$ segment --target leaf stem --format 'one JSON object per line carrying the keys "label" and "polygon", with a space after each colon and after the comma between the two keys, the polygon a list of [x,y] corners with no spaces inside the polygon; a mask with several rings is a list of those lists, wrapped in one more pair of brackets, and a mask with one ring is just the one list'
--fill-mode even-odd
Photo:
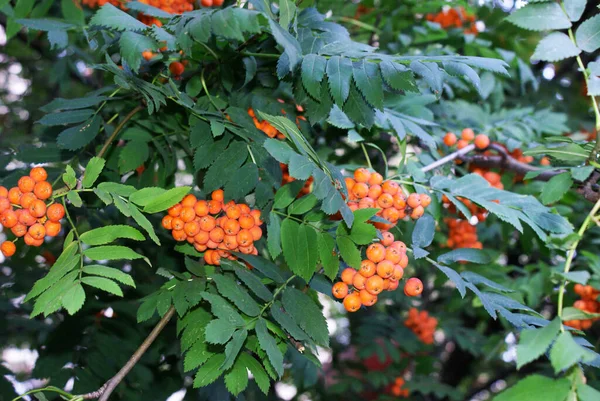
{"label": "leaf stem", "polygon": [[266,58],[278,58],[281,56],[278,54],[261,53],[249,52],[241,52],[241,55],[246,56],[250,56]]}
{"label": "leaf stem", "polygon": [[360,145],[362,149],[365,156],[366,161],[369,168],[372,169],[373,169],[371,161],[366,148],[363,142],[361,142]]}
{"label": "leaf stem", "polygon": [[201,83],[204,90],[210,102],[218,113],[220,110],[219,108],[214,101],[213,98],[208,90],[205,79],[204,74],[206,69],[203,68],[201,74]]}
{"label": "leaf stem", "polygon": [[[563,272],[565,275],[569,272],[579,243],[588,227],[600,209],[600,200],[598,200],[586,217],[583,223],[577,232],[578,236],[578,239],[574,241],[567,251],[567,258],[564,267]],[[563,277],[559,289],[558,298],[557,313],[558,317],[562,319],[564,298],[564,293],[567,282],[567,278]],[[564,328],[561,324],[561,331],[564,331]]]}
{"label": "leaf stem", "polygon": [[77,241],[80,255],[80,267],[79,271],[78,280],[81,281],[83,270],[84,260],[83,251],[84,253],[82,242],[78,231],[68,211],[65,199],[63,196],[62,201],[63,207],[65,211],[65,215],[75,235],[76,241]]}
{"label": "leaf stem", "polygon": [[129,120],[136,114],[144,108],[140,105],[139,105],[132,110],[131,110],[117,126],[114,131],[106,141],[97,156],[101,158],[106,152],[113,141]]}

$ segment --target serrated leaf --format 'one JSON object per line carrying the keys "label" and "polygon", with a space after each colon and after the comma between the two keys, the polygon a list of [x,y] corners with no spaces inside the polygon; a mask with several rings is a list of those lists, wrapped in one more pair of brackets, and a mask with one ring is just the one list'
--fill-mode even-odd
{"label": "serrated leaf", "polygon": [[233,334],[232,339],[225,347],[225,359],[220,369],[224,370],[228,370],[233,365],[235,360],[239,353],[247,337],[248,332],[245,328],[237,331]]}
{"label": "serrated leaf", "polygon": [[38,19],[32,18],[30,19],[18,19],[14,21],[30,29],[44,31],[59,31],[66,30],[76,25],[57,20],[45,19]]}
{"label": "serrated leaf", "polygon": [[96,115],[95,117],[79,125],[66,129],[59,134],[57,138],[57,143],[60,148],[71,150],[77,150],[84,147],[94,140],[98,133],[102,120],[100,116]]}
{"label": "serrated leaf", "polygon": [[294,288],[288,288],[283,292],[282,303],[285,309],[298,325],[303,330],[314,340],[316,344],[327,347],[329,343],[329,339],[327,323],[319,307],[314,303],[312,299],[302,292]]}
{"label": "serrated leaf", "polygon": [[147,187],[139,190],[131,194],[129,198],[130,201],[138,205],[143,207],[147,205],[153,201],[157,197],[165,193],[166,191],[165,189],[157,187]]}
{"label": "serrated leaf", "polygon": [[225,360],[225,354],[215,354],[208,359],[205,364],[201,366],[196,375],[193,384],[194,388],[203,387],[208,385],[215,381],[223,372],[220,368]]}
{"label": "serrated leaf", "polygon": [[119,172],[122,174],[132,171],[145,163],[150,154],[150,150],[148,144],[142,141],[134,140],[135,141],[130,141],[120,150],[119,157]]}
{"label": "serrated leaf", "polygon": [[383,84],[378,65],[374,63],[365,60],[361,60],[353,63],[352,71],[355,83],[360,92],[361,92],[369,104],[375,108],[382,110],[383,108]]}
{"label": "serrated leaf", "polygon": [[209,192],[219,188],[226,184],[234,172],[239,169],[248,157],[248,150],[246,144],[240,141],[235,141],[223,152],[217,156],[216,160],[208,170],[203,181],[205,191]]}
{"label": "serrated leaf", "polygon": [[89,266],[84,266],[83,271],[84,273],[92,275],[100,276],[113,279],[118,281],[124,284],[135,288],[135,283],[132,277],[128,274],[118,269],[101,265],[87,265]]}
{"label": "serrated leaf", "polygon": [[88,96],[81,98],[75,98],[71,99],[57,98],[40,108],[41,111],[48,113],[57,111],[62,110],[70,110],[81,109],[97,105],[105,101],[108,101],[114,99],[106,96]]}
{"label": "serrated leaf", "polygon": [[519,343],[517,347],[517,369],[535,360],[545,353],[556,338],[561,328],[561,323],[559,319],[555,319],[545,327],[541,328],[525,330],[522,331],[520,336]]}
{"label": "serrated leaf", "polygon": [[77,283],[66,292],[65,293],[62,298],[62,305],[67,311],[70,315],[74,315],[77,311],[81,309],[85,301],[85,292],[81,284]]}
{"label": "serrated leaf", "polygon": [[464,248],[455,249],[447,253],[441,255],[436,259],[440,263],[446,264],[454,262],[462,261],[481,264],[486,264],[491,261],[489,256],[483,251],[478,249]]}
{"label": "serrated leaf", "polygon": [[241,353],[239,357],[240,362],[244,364],[252,374],[256,383],[261,391],[267,396],[269,389],[270,385],[270,381],[268,376],[262,365],[254,357],[247,353]]}
{"label": "serrated leaf", "polygon": [[104,168],[105,164],[105,160],[101,158],[97,157],[93,157],[86,166],[84,175],[82,180],[82,184],[83,188],[91,188],[94,184],[102,172]]}
{"label": "serrated leaf", "polygon": [[259,179],[259,170],[256,164],[249,162],[233,173],[224,188],[225,196],[228,199],[241,199],[255,188]]}
{"label": "serrated leaf", "polygon": [[282,252],[281,245],[281,220],[278,214],[271,210],[269,217],[269,222],[267,226],[267,246],[270,254],[273,259],[277,258]]}
{"label": "serrated leaf", "polygon": [[187,195],[190,191],[192,187],[186,186],[179,187],[173,188],[156,197],[153,201],[149,202],[144,208],[144,212],[152,214],[166,210],[176,204],[180,202],[186,194]]}
{"label": "serrated leaf", "polygon": [[589,53],[596,51],[600,46],[600,13],[588,19],[579,25],[575,34],[577,45],[579,48]]}
{"label": "serrated leaf", "polygon": [[301,225],[290,219],[285,219],[281,225],[281,237],[283,254],[288,265],[291,271],[303,278],[308,282],[314,273],[316,268],[317,256],[317,249],[312,244],[316,243],[316,232],[313,228],[306,225]]}
{"label": "serrated leaf", "polygon": [[107,278],[102,277],[90,276],[86,276],[81,279],[82,283],[109,293],[122,297],[123,293],[120,287],[113,281]]}
{"label": "serrated leaf", "polygon": [[418,87],[410,69],[400,64],[392,62],[393,61],[384,60],[379,65],[383,79],[391,87],[396,90],[401,90],[409,92],[419,92]]}
{"label": "serrated leaf", "polygon": [[294,215],[292,214],[296,214],[300,215],[306,213],[315,207],[319,200],[312,194],[308,194],[294,201],[288,208],[288,213]]}
{"label": "serrated leaf", "polygon": [[119,40],[120,53],[126,63],[134,72],[138,71],[141,64],[142,54],[145,51],[157,51],[159,45],[153,38],[130,31],[122,34]]}
{"label": "serrated leaf", "polygon": [[369,129],[373,126],[375,119],[375,113],[372,107],[368,105],[361,93],[359,92],[354,83],[351,83],[350,89],[347,102],[343,107],[344,113],[356,124],[360,124]]}
{"label": "serrated leaf", "polygon": [[289,175],[294,178],[301,180],[307,180],[311,176],[315,166],[314,164],[308,157],[294,153],[291,155],[290,160],[288,167]]}
{"label": "serrated leaf", "polygon": [[273,317],[281,326],[285,330],[295,339],[298,341],[302,341],[309,340],[308,336],[298,325],[294,320],[287,312],[283,310],[283,306],[279,301],[275,301],[271,308],[271,313]]}
{"label": "serrated leaf", "polygon": [[318,244],[319,254],[322,265],[326,276],[333,280],[334,280],[337,275],[339,268],[339,258],[338,258],[335,246],[335,241],[331,235],[325,232],[321,232],[323,233],[319,233]]}
{"label": "serrated leaf", "polygon": [[205,363],[214,353],[208,350],[207,343],[203,341],[198,341],[185,353],[184,364],[184,371],[188,372],[193,370]]}
{"label": "serrated leaf", "polygon": [[329,115],[328,122],[334,126],[341,129],[350,129],[355,127],[355,125],[345,113],[341,110],[337,104],[334,104]]}
{"label": "serrated leaf", "polygon": [[239,394],[247,387],[248,383],[248,375],[247,368],[243,359],[238,358],[233,365],[230,371],[226,373],[224,379],[225,385],[228,391],[235,396]]}
{"label": "serrated leaf", "polygon": [[83,203],[83,202],[78,192],[73,191],[69,191],[66,195],[67,200],[74,206],[80,208],[78,207],[82,207]]}
{"label": "serrated leaf", "polygon": [[93,260],[118,260],[123,259],[127,260],[142,259],[142,258],[150,265],[151,265],[148,259],[129,248],[124,246],[112,245],[106,246],[101,246],[89,248],[84,251],[83,254],[86,257]]}
{"label": "serrated leaf", "polygon": [[412,241],[413,245],[423,248],[429,246],[433,240],[435,232],[435,220],[431,215],[427,214],[417,220],[412,235]]}
{"label": "serrated leaf", "polygon": [[531,57],[532,60],[537,60],[553,62],[576,56],[582,52],[571,40],[566,34],[559,32],[553,32],[541,40],[537,46],[534,53]]}
{"label": "serrated leaf", "polygon": [[228,342],[233,334],[236,330],[236,326],[230,322],[226,320],[222,319],[217,319],[212,321],[205,327],[205,339],[208,343],[215,344],[224,344]]}
{"label": "serrated leaf", "polygon": [[316,100],[320,101],[321,93],[321,86],[325,72],[327,61],[324,57],[314,54],[307,54],[303,59],[301,76],[302,82],[308,94],[312,96]]}
{"label": "serrated leaf", "polygon": [[90,25],[97,25],[106,27],[121,31],[142,31],[149,28],[143,23],[139,21],[125,12],[120,10],[109,3],[107,3],[97,11],[90,21]]}
{"label": "serrated leaf", "polygon": [[289,146],[289,145],[279,140],[271,138],[265,139],[265,141],[263,146],[271,156],[281,163],[288,164],[291,156],[297,153]]}
{"label": "serrated leaf", "polygon": [[240,253],[235,253],[236,256],[250,264],[254,268],[266,277],[274,281],[275,283],[280,284],[284,283],[285,281],[284,277],[280,274],[280,268],[272,262],[264,258],[258,256],[252,255],[248,255]]}
{"label": "serrated leaf", "polygon": [[287,57],[289,62],[289,72],[293,71],[300,61],[302,54],[302,49],[297,39],[273,20],[269,18],[269,24],[273,37],[278,44],[283,47],[284,53]]}
{"label": "serrated leaf", "polygon": [[273,367],[280,378],[283,374],[283,355],[278,348],[274,337],[269,334],[265,320],[261,318],[257,322],[255,328],[258,339],[261,349],[265,350]]}
{"label": "serrated leaf", "polygon": [[350,84],[352,76],[352,60],[338,56],[333,56],[328,60],[326,70],[330,91],[335,103],[342,107],[349,95],[350,89]]}
{"label": "serrated leaf", "polygon": [[348,265],[357,269],[359,268],[362,260],[360,252],[357,247],[354,243],[349,237],[345,236],[338,236],[336,239],[340,254],[343,259]]}
{"label": "serrated leaf", "polygon": [[540,200],[545,204],[550,204],[561,200],[562,198],[573,185],[573,181],[569,173],[563,173],[558,175],[551,178],[545,186],[544,184],[541,194]]}
{"label": "serrated leaf", "polygon": [[377,236],[377,231],[375,227],[371,224],[359,222],[354,222],[350,231],[350,237],[356,244],[361,245],[366,245],[372,242]]}
{"label": "serrated leaf", "polygon": [[565,331],[560,334],[552,347],[550,354],[550,360],[556,374],[567,369],[583,359],[586,354],[586,350],[581,346],[575,342],[571,333]]}
{"label": "serrated leaf", "polygon": [[587,0],[564,0],[563,5],[568,16],[569,16],[570,20],[574,22],[580,19],[584,11],[586,6]]}
{"label": "serrated leaf", "polygon": [[242,282],[257,296],[263,300],[268,302],[273,298],[273,294],[271,292],[262,282],[257,276],[247,269],[237,264],[233,266],[235,273]]}
{"label": "serrated leaf", "polygon": [[219,293],[232,302],[244,313],[250,316],[257,316],[260,312],[260,308],[256,301],[252,298],[244,288],[240,286],[231,278],[227,276],[214,274],[212,277],[217,286]]}
{"label": "serrated leaf", "polygon": [[493,401],[538,401],[542,400],[547,401],[564,401],[571,387],[569,380],[565,379],[560,379],[550,378],[539,375],[531,375],[521,380],[513,386],[502,392],[495,397]]}
{"label": "serrated leaf", "polygon": [[136,206],[130,203],[129,205],[129,209],[131,213],[131,216],[139,226],[143,228],[147,232],[150,237],[158,246],[162,245],[156,234],[154,228],[152,224],[139,210]]}
{"label": "serrated leaf", "polygon": [[101,245],[109,243],[119,238],[125,238],[139,241],[143,241],[145,238],[138,230],[132,227],[124,225],[115,225],[113,226],[108,226],[95,229],[83,233],[80,237],[81,241],[88,245]]}
{"label": "serrated leaf", "polygon": [[89,119],[93,115],[95,111],[92,109],[84,109],[80,110],[71,110],[57,113],[47,114],[39,120],[38,119],[37,123],[47,126],[54,126],[72,124],[76,123],[80,123]]}
{"label": "serrated leaf", "polygon": [[114,182],[103,182],[98,185],[97,188],[103,191],[119,196],[128,197],[137,190],[136,188],[130,185],[126,185]]}
{"label": "serrated leaf", "polygon": [[160,9],[138,1],[129,1],[127,4],[127,8],[137,11],[141,12],[145,15],[154,17],[159,18],[171,18],[172,16],[171,14]]}
{"label": "serrated leaf", "polygon": [[541,3],[529,4],[513,12],[506,20],[521,28],[534,31],[559,30],[570,28],[572,25],[567,17],[558,3],[551,2],[549,3]]}

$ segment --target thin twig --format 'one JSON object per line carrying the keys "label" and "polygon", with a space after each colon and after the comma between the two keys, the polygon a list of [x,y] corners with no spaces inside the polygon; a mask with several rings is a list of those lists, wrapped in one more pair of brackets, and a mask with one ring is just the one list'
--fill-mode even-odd
{"label": "thin twig", "polygon": [[423,172],[427,172],[434,169],[439,167],[458,158],[467,154],[475,149],[475,144],[470,144],[465,147],[454,152],[420,169]]}
{"label": "thin twig", "polygon": [[114,131],[104,144],[97,156],[102,158],[112,142],[123,128],[128,121],[137,113],[143,109],[143,106],[139,105],[132,110],[131,110],[117,126]]}

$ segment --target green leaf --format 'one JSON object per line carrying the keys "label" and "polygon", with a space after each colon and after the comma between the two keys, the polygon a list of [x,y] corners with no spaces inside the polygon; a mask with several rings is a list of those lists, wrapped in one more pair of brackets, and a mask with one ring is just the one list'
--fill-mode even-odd
{"label": "green leaf", "polygon": [[160,246],[161,243],[156,234],[154,228],[152,224],[139,210],[136,206],[130,203],[129,205],[129,209],[131,213],[131,217],[135,220],[138,225],[144,229],[155,243]]}
{"label": "green leaf", "polygon": [[254,357],[247,353],[241,353],[239,357],[239,361],[245,365],[252,374],[256,383],[261,391],[266,395],[268,394],[270,383],[269,377],[259,361],[257,361]]}
{"label": "green leaf", "polygon": [[338,236],[336,240],[339,250],[341,256],[346,263],[350,266],[356,269],[360,268],[361,261],[362,261],[361,255],[359,250],[354,243],[349,237],[345,236]]}
{"label": "green leaf", "polygon": [[147,187],[139,190],[130,195],[129,200],[134,203],[138,205],[143,207],[153,201],[156,197],[165,193],[166,191],[165,189],[157,187]]}
{"label": "green leaf", "polygon": [[264,319],[260,318],[257,322],[255,328],[259,343],[261,348],[266,352],[269,359],[278,376],[281,377],[283,374],[284,369],[283,366],[283,355],[277,346],[275,338],[270,335],[268,331],[266,323]]}
{"label": "green leaf", "polygon": [[331,235],[325,232],[321,232],[323,233],[319,233],[318,246],[319,254],[322,265],[326,276],[333,280],[334,280],[337,275],[339,268],[339,259],[336,252],[335,241]]}
{"label": "green leaf", "polygon": [[367,104],[363,97],[354,84],[351,84],[347,102],[343,108],[344,113],[356,124],[360,124],[369,129],[374,125],[375,114],[373,108]]}
{"label": "green leaf", "polygon": [[196,341],[193,345],[185,354],[184,363],[184,371],[189,372],[195,369],[205,363],[214,353],[208,350],[207,343],[204,341]]}
{"label": "green leaf", "polygon": [[145,238],[138,230],[132,227],[124,225],[115,225],[113,226],[107,226],[91,230],[84,233],[80,236],[81,241],[88,245],[100,245],[109,243],[119,238],[125,238],[139,241],[143,241]]}
{"label": "green leaf", "polygon": [[521,380],[513,386],[496,396],[492,401],[564,401],[571,387],[569,380],[565,379],[556,379],[538,375],[531,375]]}
{"label": "green leaf", "polygon": [[334,104],[329,115],[327,122],[338,128],[343,129],[350,129],[355,127],[355,124],[348,117],[340,108],[337,104]]}
{"label": "green leaf", "polygon": [[81,110],[74,110],[61,112],[57,113],[47,114],[39,120],[38,119],[37,123],[47,126],[52,126],[65,125],[77,123],[80,123],[89,119],[93,115],[95,111],[92,109],[83,109]]}
{"label": "green leaf", "polygon": [[220,294],[231,301],[244,313],[250,316],[257,316],[260,312],[260,307],[244,288],[239,285],[231,278],[227,276],[214,274],[212,277]]}
{"label": "green leaf", "polygon": [[25,302],[38,296],[53,285],[73,269],[80,260],[78,252],[79,249],[77,243],[73,242],[66,247],[53,265],[48,274],[43,278],[37,281],[25,298],[23,302]]}
{"label": "green leaf", "polygon": [[427,214],[416,221],[415,227],[412,234],[412,239],[413,245],[423,248],[429,246],[433,240],[435,232],[435,220],[431,215]]}
{"label": "green leaf", "polygon": [[205,332],[205,339],[208,343],[215,344],[224,344],[228,342],[233,334],[236,330],[236,326],[230,322],[226,320],[222,319],[212,320],[206,327]]}
{"label": "green leaf", "polygon": [[224,187],[225,197],[228,199],[241,199],[255,188],[259,179],[259,169],[255,163],[249,162],[244,165],[233,173]]}
{"label": "green leaf", "polygon": [[89,248],[84,251],[83,254],[90,259],[95,260],[115,260],[124,259],[129,260],[140,259],[144,258],[149,265],[151,264],[145,257],[141,255],[129,248],[124,246],[109,245],[107,246],[101,246]]}
{"label": "green leaf", "polygon": [[112,98],[105,96],[86,96],[88,97],[69,99],[57,98],[52,101],[39,109],[46,113],[48,113],[57,111],[62,110],[66,110],[83,109],[88,107],[95,106],[105,101],[111,100]]}
{"label": "green leaf", "polygon": [[580,19],[584,11],[586,6],[587,0],[564,0],[563,5],[568,16],[569,16],[570,20],[574,22]]}
{"label": "green leaf", "polygon": [[561,160],[571,162],[581,162],[587,159],[590,153],[576,143],[568,143],[567,145],[549,148],[542,146],[527,150],[522,153],[525,155],[546,155]]}
{"label": "green leaf", "polygon": [[289,174],[291,177],[301,180],[307,180],[311,176],[313,171],[315,167],[314,163],[306,156],[297,154],[293,154],[290,158],[290,161],[288,166]]}
{"label": "green leaf", "polygon": [[303,59],[301,76],[302,82],[308,94],[312,96],[315,99],[320,101],[321,93],[321,85],[325,72],[327,61],[324,57],[314,54],[308,54]]}
{"label": "green leaf", "polygon": [[97,114],[95,117],[79,125],[66,129],[59,134],[57,138],[57,143],[60,148],[71,150],[77,150],[84,147],[94,140],[98,133],[102,120]]}
{"label": "green leaf", "polygon": [[83,203],[83,202],[78,192],[73,191],[69,191],[66,196],[67,200],[74,206],[80,208],[78,207],[82,207]]}
{"label": "green leaf", "polygon": [[77,283],[72,287],[63,295],[62,300],[62,305],[67,311],[70,315],[74,315],[83,306],[85,299],[85,292],[81,284]]}
{"label": "green leaf", "polygon": [[293,202],[288,208],[288,213],[294,215],[292,214],[296,214],[300,215],[306,213],[314,208],[318,202],[318,199],[312,194],[308,194]]}
{"label": "green leaf", "polygon": [[248,374],[246,365],[241,357],[235,361],[235,363],[229,372],[225,374],[224,381],[225,381],[225,385],[228,391],[235,396],[239,394],[247,387],[248,383]]}
{"label": "green leaf", "polygon": [[436,260],[440,263],[447,264],[454,262],[463,261],[474,263],[482,264],[486,264],[490,263],[491,259],[484,251],[477,249],[464,248],[460,248],[446,253],[439,256]]}
{"label": "green leaf", "polygon": [[220,368],[225,360],[225,354],[215,354],[208,359],[205,364],[201,366],[196,375],[193,384],[194,388],[203,387],[208,385],[215,381],[223,372]]}
{"label": "green leaf", "polygon": [[296,12],[296,6],[294,1],[290,0],[279,0],[279,22],[282,28],[286,30],[288,29],[290,24],[293,20],[295,16]]}
{"label": "green leaf", "polygon": [[281,245],[281,220],[278,214],[271,210],[269,217],[269,221],[267,227],[267,246],[270,254],[273,259],[277,258],[282,252]]}
{"label": "green leaf", "polygon": [[566,34],[559,32],[553,32],[540,41],[536,48],[534,53],[531,57],[531,60],[537,60],[553,62],[576,56],[582,52],[571,40]]}
{"label": "green leaf", "polygon": [[546,352],[557,336],[561,327],[561,323],[559,319],[555,319],[546,326],[546,327],[534,329],[524,330],[521,333],[518,346],[517,347],[517,369],[537,359]]}
{"label": "green leaf", "polygon": [[317,233],[313,228],[306,225],[301,225],[290,219],[285,219],[281,225],[281,235],[283,254],[290,270],[308,282],[314,273],[316,268],[317,256],[317,249],[313,246],[316,242]]}
{"label": "green leaf", "polygon": [[143,31],[149,28],[145,24],[139,21],[125,12],[115,7],[109,3],[107,3],[99,9],[90,21],[90,25],[98,25],[114,29],[118,31]]}
{"label": "green leaf", "polygon": [[232,339],[225,347],[225,355],[226,357],[221,368],[223,370],[227,370],[234,364],[235,360],[239,353],[243,345],[246,340],[248,333],[247,329],[242,329],[237,331],[233,334]]}
{"label": "green leaf", "polygon": [[280,27],[281,26],[271,19],[269,19],[269,24],[273,37],[278,44],[283,47],[285,56],[286,55],[289,62],[289,72],[293,71],[300,61],[302,54],[302,50],[298,40],[287,31]]}
{"label": "green leaf", "polygon": [[99,289],[106,292],[122,297],[123,293],[120,287],[113,281],[109,279],[101,277],[90,276],[86,276],[81,279],[82,283]]}
{"label": "green leaf", "polygon": [[130,185],[126,185],[114,182],[103,182],[98,185],[97,188],[103,191],[119,196],[128,197],[137,190],[136,188]]}
{"label": "green leaf", "polygon": [[[84,176],[82,180],[82,184],[83,188],[91,188],[94,184],[100,175],[104,168],[105,164],[105,160],[101,158],[97,157],[93,157],[88,163],[85,169]],[[66,1],[72,1],[68,0]]]}
{"label": "green leaf", "polygon": [[285,208],[293,202],[301,189],[304,185],[304,183],[300,181],[293,181],[283,186],[277,191],[275,195],[273,209],[281,209]]}
{"label": "green leaf", "polygon": [[275,301],[271,308],[271,313],[273,317],[281,326],[285,330],[295,339],[298,341],[304,341],[309,340],[308,335],[301,329],[293,318],[284,310],[282,305],[279,301]]}
{"label": "green leaf", "polygon": [[326,320],[320,309],[313,301],[313,300],[304,293],[294,288],[288,288],[283,292],[282,301],[283,305],[288,314],[292,317],[299,327],[303,330],[314,340],[316,344],[327,347],[329,343],[329,338]]}
{"label": "green leaf", "polygon": [[394,89],[410,92],[418,92],[419,90],[411,70],[400,64],[385,60],[380,63],[379,65],[383,78],[388,85]]}
{"label": "green leaf", "polygon": [[169,190],[160,195],[155,197],[155,199],[144,206],[144,212],[152,214],[153,213],[157,213],[168,209],[181,201],[190,191],[192,187],[186,186],[176,187]]}
{"label": "green leaf", "polygon": [[596,313],[591,313],[572,307],[567,307],[563,309],[562,318],[563,321],[574,320],[581,320],[592,319],[600,317],[600,314]]}
{"label": "green leaf", "polygon": [[30,29],[44,31],[59,31],[66,30],[70,28],[75,26],[75,25],[56,20],[46,19],[17,19],[16,22]]}
{"label": "green leaf", "polygon": [[123,284],[136,288],[135,283],[132,277],[128,274],[118,269],[101,265],[87,265],[89,266],[84,266],[83,271],[84,273],[92,275],[100,276],[113,279],[118,281]]}
{"label": "green leaf", "polygon": [[558,276],[566,280],[584,285],[586,285],[590,277],[590,273],[587,271],[573,271],[566,273],[559,271],[552,271],[553,275]]}
{"label": "green leaf", "polygon": [[577,386],[577,390],[578,400],[581,401],[592,401],[599,400],[600,398],[600,391],[597,390],[590,386],[586,384],[585,384]]}
{"label": "green leaf", "polygon": [[529,4],[513,12],[506,20],[524,29],[535,31],[556,30],[569,29],[572,25],[567,17],[558,3],[550,2],[551,3]]}
{"label": "green leaf", "polygon": [[273,295],[257,276],[247,269],[236,264],[234,268],[235,273],[238,277],[254,294],[263,300],[267,302],[272,300]]}
{"label": "green leaf", "polygon": [[586,350],[581,346],[575,342],[570,332],[565,331],[560,334],[552,347],[550,354],[550,360],[555,372],[558,373],[567,369],[582,360],[586,355]]}
{"label": "green leaf", "polygon": [[289,145],[282,141],[277,139],[269,138],[265,140],[263,147],[264,147],[267,151],[272,156],[280,163],[289,164],[289,161],[292,155],[296,153]]}
{"label": "green leaf", "polygon": [[148,144],[145,142],[137,140],[133,140],[128,142],[119,152],[119,173],[124,174],[137,168],[144,164],[144,163],[148,158],[150,154],[150,150]]}
{"label": "green leaf", "polygon": [[328,60],[326,70],[331,94],[336,104],[342,107],[349,95],[350,89],[350,84],[352,76],[352,60],[338,56],[333,56]]}
{"label": "green leaf", "polygon": [[579,48],[589,53],[596,51],[600,46],[600,13],[580,24],[575,34],[577,45]]}
{"label": "green leaf", "polygon": [[74,0],[61,0],[61,5],[62,13],[65,19],[79,25],[84,25],[85,19],[82,7],[80,3]]}
{"label": "green leaf", "polygon": [[131,1],[127,3],[127,8],[137,11],[142,12],[143,14],[157,18],[164,18],[168,19],[172,17],[171,14],[160,9],[138,1]]}
{"label": "green leaf", "polygon": [[206,173],[203,183],[204,183],[204,191],[209,192],[222,187],[227,183],[232,176],[242,165],[248,157],[248,149],[246,144],[241,141],[235,141],[223,152],[218,155],[215,161]]}
{"label": "green leaf", "polygon": [[545,186],[544,184],[541,194],[540,200],[545,204],[550,204],[561,200],[568,190],[572,187],[573,183],[571,176],[567,171],[551,178]]}
{"label": "green leaf", "polygon": [[359,222],[354,222],[350,231],[350,237],[356,244],[361,245],[365,245],[371,243],[373,239],[377,237],[377,230],[372,224]]}
{"label": "green leaf", "polygon": [[383,85],[378,65],[374,63],[364,60],[353,63],[352,73],[357,87],[371,106],[380,110],[383,110]]}
{"label": "green leaf", "polygon": [[276,283],[281,284],[285,282],[285,278],[281,275],[279,267],[272,262],[264,258],[258,256],[252,255],[248,255],[240,253],[235,253],[236,256],[243,260],[247,262],[254,268],[266,277],[272,280]]}

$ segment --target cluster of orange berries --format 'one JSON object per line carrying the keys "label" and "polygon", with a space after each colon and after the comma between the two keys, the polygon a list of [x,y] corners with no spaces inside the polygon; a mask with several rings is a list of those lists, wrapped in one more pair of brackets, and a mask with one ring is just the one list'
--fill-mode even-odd
{"label": "cluster of orange berries", "polygon": [[260,211],[251,209],[248,205],[242,203],[237,204],[233,201],[224,204],[224,191],[220,189],[212,192],[210,201],[199,200],[192,194],[187,195],[181,202],[171,207],[161,222],[164,228],[172,231],[173,238],[178,241],[186,241],[193,245],[197,251],[204,252],[204,259],[207,264],[214,265],[220,265],[220,258],[236,259],[232,252],[257,255],[259,253],[253,243],[262,237],[262,224]]}
{"label": "cluster of orange berries", "polygon": [[[290,176],[289,172],[288,165],[284,164],[285,163],[280,163],[280,167],[282,172],[282,186],[288,183],[292,182],[296,180],[294,177]],[[300,191],[299,196],[308,195],[311,191],[311,189],[314,179],[311,175],[308,180],[306,180],[304,185]]]}
{"label": "cluster of orange berries", "polygon": [[434,338],[433,336],[438,323],[437,319],[429,315],[427,311],[419,311],[415,308],[411,308],[407,318],[404,323],[404,325],[414,332],[417,337],[425,344],[433,344]]}
{"label": "cluster of orange berries", "polygon": [[[581,299],[576,301],[573,306],[577,309],[591,313],[600,313],[600,303],[597,299],[600,294],[600,291],[590,286],[586,286],[579,284],[575,284],[574,289],[575,293],[579,295]],[[573,320],[565,321],[564,324],[579,330],[586,330],[590,328],[595,321],[599,320],[599,318],[591,318],[593,319],[577,320]]]}
{"label": "cluster of orange berries", "polygon": [[264,120],[262,122],[258,120],[253,109],[249,108],[247,111],[248,114],[253,120],[255,127],[263,132],[270,138],[285,139],[284,134],[280,132],[272,125],[268,121]]}
{"label": "cluster of orange berries", "polygon": [[[52,186],[47,180],[48,175],[45,169],[41,167],[35,167],[30,170],[30,175],[19,178],[17,186],[10,189],[0,186],[0,223],[4,228],[9,229],[18,238],[23,237],[25,244],[38,247],[43,244],[45,236],[55,237],[61,232],[60,220],[64,217],[65,211],[62,205],[54,203],[46,204],[46,200],[52,196]],[[0,246],[2,252],[5,257],[11,257],[16,251],[16,244],[12,241],[5,241]]]}
{"label": "cluster of orange berries", "polygon": [[449,229],[448,238],[446,242],[446,246],[453,249],[464,248],[469,248],[482,249],[483,247],[482,243],[478,241],[477,228],[475,225],[471,225],[466,219],[445,218],[444,221]]}
{"label": "cluster of orange berries", "polygon": [[453,28],[461,28],[467,26],[464,30],[465,33],[477,34],[478,30],[475,23],[475,15],[467,13],[463,6],[462,7],[454,8],[445,9],[436,14],[427,14],[426,19],[429,21],[437,23],[444,29]]}
{"label": "cluster of orange berries", "polygon": [[[390,291],[396,290],[404,274],[404,269],[408,264],[408,257],[406,253],[406,246],[403,242],[394,240],[394,236],[389,232],[382,232],[383,238],[381,242],[372,243],[366,250],[367,259],[363,260],[358,271],[352,268],[347,268],[342,271],[341,281],[334,284],[332,292],[335,298],[342,299],[345,309],[350,312],[356,312],[362,305],[373,306],[378,300],[377,295],[385,290]],[[409,278],[405,284],[404,293],[408,296],[416,296],[422,293],[423,289],[422,282],[417,278]]]}
{"label": "cluster of orange berries", "polygon": [[462,149],[468,145],[472,142],[474,143],[476,148],[482,150],[486,149],[490,144],[490,140],[488,136],[484,134],[475,135],[474,131],[470,128],[466,128],[462,130],[460,139],[459,140],[455,133],[449,132],[444,136],[443,141],[446,146],[451,147],[456,145],[458,149]]}
{"label": "cluster of orange berries", "polygon": [[401,377],[397,377],[391,385],[387,388],[387,392],[392,395],[399,398],[408,398],[410,393],[409,389],[407,388],[402,388],[405,384],[405,379]]}
{"label": "cluster of orange berries", "polygon": [[364,168],[360,168],[354,171],[354,178],[346,177],[345,181],[348,191],[348,206],[353,211],[358,209],[371,208],[379,208],[377,215],[389,221],[391,225],[377,222],[373,224],[380,229],[389,229],[399,220],[409,216],[413,219],[417,219],[423,216],[426,207],[431,203],[431,199],[428,195],[413,193],[406,197],[398,183],[390,180],[384,180],[381,174],[374,172],[373,174]]}

